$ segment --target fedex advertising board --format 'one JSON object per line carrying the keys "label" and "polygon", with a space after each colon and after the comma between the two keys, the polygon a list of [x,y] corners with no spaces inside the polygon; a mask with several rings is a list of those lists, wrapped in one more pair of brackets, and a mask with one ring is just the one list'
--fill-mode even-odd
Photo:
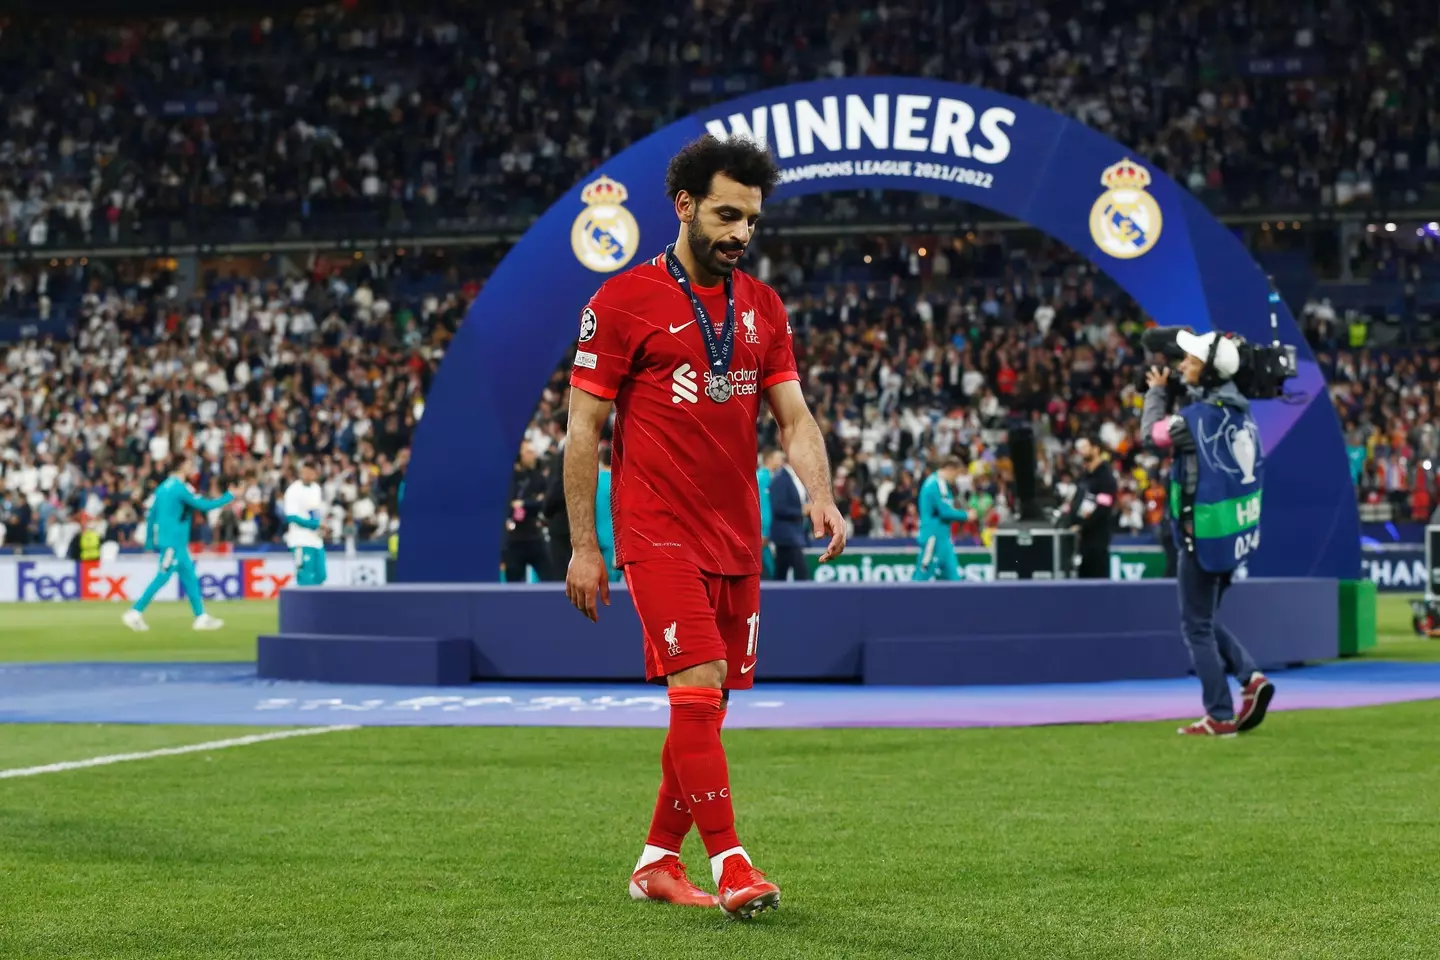
{"label": "fedex advertising board", "polygon": [[[0,558],[0,601],[45,602],[86,600],[131,603],[143,593],[157,571],[157,559],[150,556],[124,557],[108,562],[83,562],[43,558]],[[202,595],[207,600],[274,599],[282,588],[294,584],[295,562],[288,552],[223,558],[199,558],[195,565]],[[336,557],[327,559],[329,584],[352,586],[383,585],[386,581],[386,564],[384,556]],[[157,596],[156,601],[178,601],[183,599],[179,578],[172,576]]]}

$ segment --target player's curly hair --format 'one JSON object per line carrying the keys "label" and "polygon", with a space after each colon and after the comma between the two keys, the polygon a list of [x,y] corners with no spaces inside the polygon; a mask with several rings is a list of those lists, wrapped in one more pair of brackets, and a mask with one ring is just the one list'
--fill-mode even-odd
{"label": "player's curly hair", "polygon": [[745,186],[759,187],[763,199],[768,199],[779,182],[780,168],[766,147],[749,138],[734,136],[723,140],[708,134],[687,145],[671,159],[667,172],[665,185],[668,197],[673,201],[681,190],[698,200],[709,195],[714,175],[723,174]]}

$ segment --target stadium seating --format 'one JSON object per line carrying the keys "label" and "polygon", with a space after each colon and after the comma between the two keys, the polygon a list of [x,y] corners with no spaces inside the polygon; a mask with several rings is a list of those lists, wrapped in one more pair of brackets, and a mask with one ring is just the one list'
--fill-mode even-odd
{"label": "stadium seating", "polygon": [[[246,479],[245,504],[198,525],[199,541],[245,545],[279,538],[272,503],[290,456],[318,456],[335,511],[326,528],[330,541],[382,541],[397,528],[408,438],[446,341],[505,246],[445,246],[440,239],[511,238],[587,170],[660,124],[729,95],[793,80],[858,73],[920,73],[1000,89],[1061,110],[1133,146],[1218,210],[1241,217],[1248,241],[1306,319],[1356,448],[1358,492],[1372,519],[1412,519],[1430,510],[1437,370],[1406,358],[1410,345],[1433,340],[1440,311],[1439,230],[1421,219],[1310,225],[1313,210],[1440,207],[1440,136],[1430,106],[1440,92],[1433,6],[1252,5],[1020,2],[1002,5],[839,4],[831,14],[787,4],[700,5],[661,19],[614,0],[577,6],[566,32],[536,25],[515,2],[475,10],[429,0],[396,17],[345,4],[276,18],[44,23],[0,35],[9,128],[0,157],[0,244],[17,255],[1,266],[0,544],[64,551],[84,522],[129,547],[159,457],[192,444],[215,462],[202,484]],[[909,536],[911,493],[926,460],[950,451],[967,458],[972,537],[1006,518],[1013,506],[1002,425],[1018,409],[1036,424],[1043,484],[1063,494],[1070,477],[1068,443],[1085,432],[1103,437],[1121,470],[1120,532],[1152,529],[1162,466],[1140,452],[1132,430],[1134,335],[1143,318],[1083,261],[1022,233],[908,234],[896,225],[972,218],[949,200],[874,192],[777,202],[766,220],[779,229],[749,266],[780,289],[796,318],[808,394],[831,434],[842,502],[859,536]],[[134,245],[252,244],[231,261],[134,260]],[[552,451],[566,391],[558,375],[539,400],[528,443]],[[366,238],[390,245],[382,255],[324,251]],[[835,238],[824,242],[784,233],[787,226]]]}
{"label": "stadium seating", "polygon": [[[157,456],[189,444],[215,459],[214,480],[245,479],[245,504],[211,518],[196,531],[200,542],[236,546],[274,541],[281,532],[271,504],[293,455],[316,455],[335,511],[326,530],[332,542],[382,540],[397,528],[408,437],[430,378],[494,254],[481,249],[367,258],[316,258],[308,270],[248,279],[217,273],[192,297],[181,296],[173,272],[139,269],[128,281],[100,266],[12,274],[9,304],[33,306],[38,279],[75,313],[77,335],[0,345],[0,508],[5,544],[65,549],[82,522],[102,524],[106,536],[131,546]],[[913,533],[913,497],[925,463],[954,452],[971,463],[961,490],[975,518],[959,532],[976,538],[1014,512],[1004,430],[1012,413],[1023,410],[1037,429],[1041,486],[1063,496],[1073,472],[1068,446],[1079,435],[1099,436],[1111,449],[1122,479],[1117,533],[1152,531],[1160,500],[1151,489],[1164,466],[1143,452],[1135,435],[1135,337],[1144,319],[1131,302],[1066,250],[1022,247],[1017,235],[981,233],[938,248],[933,240],[881,236],[836,243],[764,242],[749,267],[776,285],[791,307],[808,396],[830,433],[840,498],[857,536],[906,537]],[[1356,452],[1358,494],[1376,519],[1421,520],[1434,508],[1427,461],[1440,463],[1440,368],[1417,348],[1351,349],[1352,328],[1366,319],[1313,299],[1301,313]],[[548,457],[561,437],[554,416],[566,403],[563,365],[540,398],[527,441]],[[145,400],[146,376],[158,357],[170,358],[172,376],[158,385],[197,422],[164,421]],[[23,407],[57,367],[72,377],[36,410]],[[1432,244],[1405,251],[1414,267],[1434,265]],[[272,460],[276,443],[286,452],[279,467]],[[131,350],[147,360],[125,366]],[[192,390],[218,390],[208,401]]]}
{"label": "stadium seating", "polygon": [[[877,13],[854,1],[828,6],[701,4],[669,18],[618,0],[573,5],[563,32],[527,19],[525,4],[503,1],[478,10],[430,0],[393,16],[343,4],[276,18],[38,24],[0,38],[12,137],[0,183],[0,234],[12,245],[41,247],[423,234],[522,227],[596,163],[664,123],[723,97],[784,82],[847,74],[927,75],[1001,90],[1066,112],[1140,151],[1214,206],[1246,210],[1369,201],[1390,209],[1434,194],[1440,174],[1440,142],[1428,112],[1439,91],[1434,5],[1218,5],[1192,0],[1155,3],[1030,0],[1006,4],[953,5],[898,0]],[[918,200],[871,197],[841,207],[820,201],[831,216],[894,215]],[[42,70],[42,58],[79,69]]]}

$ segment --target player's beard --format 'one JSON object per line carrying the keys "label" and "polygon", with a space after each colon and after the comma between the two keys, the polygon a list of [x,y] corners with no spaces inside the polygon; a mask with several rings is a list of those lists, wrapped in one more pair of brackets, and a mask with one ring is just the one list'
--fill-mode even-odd
{"label": "player's beard", "polygon": [[738,250],[743,252],[745,246],[732,242],[712,241],[697,221],[692,221],[688,226],[686,235],[687,243],[695,263],[714,277],[723,278],[732,273],[738,262],[732,263],[720,256],[721,249],[731,252]]}

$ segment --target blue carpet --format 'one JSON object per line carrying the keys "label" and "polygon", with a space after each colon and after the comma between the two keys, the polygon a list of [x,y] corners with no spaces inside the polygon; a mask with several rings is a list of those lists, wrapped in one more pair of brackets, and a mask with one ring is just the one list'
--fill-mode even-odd
{"label": "blue carpet", "polygon": [[[253,664],[103,664],[16,664],[0,666],[0,722],[116,723],[292,726],[337,724],[435,726],[502,725],[545,726],[664,726],[669,720],[664,690],[643,684],[483,683],[461,688],[427,688],[278,682],[258,679]],[[1187,679],[1017,686],[931,687],[765,684],[734,696],[726,727],[971,726],[1017,726],[1194,718],[1200,711],[1198,682]],[[1341,708],[1440,698],[1440,663],[1353,661],[1272,673],[1279,690],[1272,710]]]}

